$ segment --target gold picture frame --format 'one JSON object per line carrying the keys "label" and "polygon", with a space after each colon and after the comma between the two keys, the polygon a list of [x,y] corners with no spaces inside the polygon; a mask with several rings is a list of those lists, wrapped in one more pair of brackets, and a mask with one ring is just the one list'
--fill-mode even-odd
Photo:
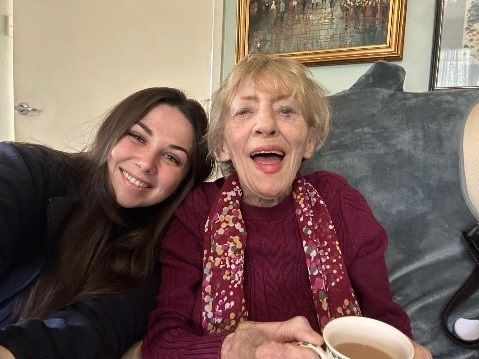
{"label": "gold picture frame", "polygon": [[332,64],[366,62],[373,62],[377,60],[401,60],[403,55],[406,4],[406,0],[238,0],[237,19],[236,61],[238,61],[251,52],[270,53],[292,58],[306,64]]}

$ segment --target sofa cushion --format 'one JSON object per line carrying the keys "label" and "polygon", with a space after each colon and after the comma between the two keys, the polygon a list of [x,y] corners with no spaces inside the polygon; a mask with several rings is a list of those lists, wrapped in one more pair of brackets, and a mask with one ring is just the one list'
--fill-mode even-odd
{"label": "sofa cushion", "polygon": [[[450,341],[441,328],[440,314],[446,302],[473,270],[474,264],[461,239],[461,232],[477,221],[463,194],[461,186],[465,177],[461,146],[465,120],[479,97],[479,91],[471,89],[462,89],[415,93],[402,91],[406,71],[399,65],[378,60],[349,90],[331,95],[332,129],[326,144],[303,168],[306,173],[319,169],[328,169],[343,175],[364,194],[377,217],[389,233],[389,244],[386,258],[395,299],[404,307],[410,316],[414,337],[432,350],[434,358],[479,358],[477,353],[460,347]],[[479,294],[454,315],[458,317],[479,318]]]}

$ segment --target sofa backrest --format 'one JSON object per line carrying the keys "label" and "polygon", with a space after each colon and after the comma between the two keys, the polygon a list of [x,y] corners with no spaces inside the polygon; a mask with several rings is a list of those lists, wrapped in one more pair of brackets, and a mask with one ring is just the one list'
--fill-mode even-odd
{"label": "sofa backrest", "polygon": [[[448,339],[441,328],[440,314],[446,302],[472,271],[474,264],[461,239],[461,231],[472,225],[477,219],[464,197],[461,186],[464,177],[461,146],[465,120],[479,97],[479,90],[463,89],[415,93],[403,92],[404,69],[396,64],[378,61],[348,90],[331,96],[332,130],[324,148],[305,164],[303,171],[307,173],[319,169],[327,169],[341,174],[365,196],[374,212],[389,234],[389,244],[386,258],[394,297],[410,315],[414,337],[431,349],[435,358],[477,358],[477,353],[463,349]],[[479,294],[456,315],[468,318],[479,318]]]}

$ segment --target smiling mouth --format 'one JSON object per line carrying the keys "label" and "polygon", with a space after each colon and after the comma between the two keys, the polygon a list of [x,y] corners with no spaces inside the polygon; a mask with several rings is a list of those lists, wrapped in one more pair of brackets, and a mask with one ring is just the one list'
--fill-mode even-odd
{"label": "smiling mouth", "polygon": [[148,184],[139,180],[126,171],[122,169],[121,170],[123,176],[128,182],[135,186],[139,188],[149,188],[152,187]]}
{"label": "smiling mouth", "polygon": [[250,157],[253,161],[258,169],[262,172],[268,175],[274,174],[280,171],[282,167],[282,162],[285,156],[284,152],[280,150],[264,150],[262,151],[258,151],[251,153]]}
{"label": "smiling mouth", "polygon": [[285,156],[285,153],[282,151],[259,151],[251,154],[250,157],[253,161],[258,162],[275,162],[273,163],[281,162]]}

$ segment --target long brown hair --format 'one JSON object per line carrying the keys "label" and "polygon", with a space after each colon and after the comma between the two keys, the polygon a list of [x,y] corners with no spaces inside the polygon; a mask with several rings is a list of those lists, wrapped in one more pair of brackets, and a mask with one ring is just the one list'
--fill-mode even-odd
{"label": "long brown hair", "polygon": [[[104,294],[121,292],[146,282],[154,270],[161,236],[172,214],[194,184],[204,181],[212,170],[212,161],[208,155],[207,147],[203,140],[207,127],[207,117],[200,103],[186,97],[184,93],[176,89],[162,87],[145,89],[137,92],[122,101],[112,109],[103,122],[90,149],[84,152],[73,154],[55,152],[62,164],[61,168],[69,178],[78,183],[80,196],[80,204],[65,225],[57,246],[49,255],[46,265],[36,282],[28,289],[18,311],[20,318],[43,318],[54,311],[76,301]],[[145,116],[151,109],[160,104],[166,104],[178,108],[193,126],[194,134],[193,150],[189,162],[189,171],[174,193],[160,204],[145,208],[124,209],[118,206],[113,195],[108,176],[107,159],[112,149],[131,127]]]}

